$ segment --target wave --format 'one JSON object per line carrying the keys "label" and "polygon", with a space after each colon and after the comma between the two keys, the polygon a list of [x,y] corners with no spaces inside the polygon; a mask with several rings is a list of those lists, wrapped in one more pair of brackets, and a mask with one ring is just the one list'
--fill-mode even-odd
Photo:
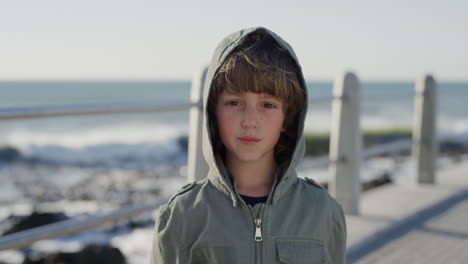
{"label": "wave", "polygon": [[19,153],[22,161],[60,165],[66,165],[86,167],[98,167],[144,169],[158,168],[164,166],[179,166],[186,163],[186,139],[182,136],[184,131],[177,127],[160,125],[126,126],[118,126],[78,131],[47,131],[13,130],[3,135],[3,144],[9,146],[8,151],[14,150]]}
{"label": "wave", "polygon": [[[60,128],[43,125],[37,129],[33,126],[27,127],[13,127],[0,132],[0,143],[10,148],[0,148],[0,161],[4,163],[20,157],[22,161],[60,165],[66,165],[88,167],[99,167],[149,169],[165,166],[180,166],[186,164],[187,139],[183,137],[187,132],[187,126],[170,124],[128,121],[111,125],[92,127],[86,127]],[[403,121],[401,115],[396,115],[393,111],[392,114],[374,115],[364,113],[361,118],[361,125],[362,129],[405,127],[412,128],[412,115],[405,115]],[[456,118],[441,114],[438,119],[438,128],[439,136],[446,138],[468,134],[468,119]],[[305,128],[306,132],[328,132],[331,124],[331,112],[323,109],[310,111],[307,118]]]}
{"label": "wave", "polygon": [[174,126],[167,126],[159,124],[154,125],[138,124],[133,124],[121,124],[112,126],[89,128],[73,129],[57,131],[56,129],[41,128],[39,131],[33,128],[16,128],[3,133],[0,137],[3,144],[17,147],[22,150],[26,150],[31,146],[60,146],[70,148],[79,149],[97,145],[118,143],[121,144],[138,144],[148,142],[166,142],[179,136],[184,133],[184,129]]}
{"label": "wave", "polygon": [[114,168],[137,169],[147,169],[158,168],[168,166],[180,166],[186,162],[186,154],[183,150],[181,144],[176,140],[172,140],[166,143],[158,143],[148,142],[136,144],[103,144],[86,147],[78,149],[62,147],[63,146],[30,146],[27,151],[26,158],[29,162],[37,162],[60,165],[68,165],[84,167],[99,167]]}
{"label": "wave", "polygon": [[[361,129],[372,129],[401,128],[413,128],[413,112],[403,112],[398,113],[393,111],[383,112],[377,114],[367,113],[363,113],[361,117]],[[437,116],[437,126],[438,134],[445,137],[458,136],[468,134],[468,118],[460,116],[442,115]],[[324,133],[330,131],[332,118],[331,111],[322,110],[309,111],[306,119],[305,128],[305,132],[320,132]]]}

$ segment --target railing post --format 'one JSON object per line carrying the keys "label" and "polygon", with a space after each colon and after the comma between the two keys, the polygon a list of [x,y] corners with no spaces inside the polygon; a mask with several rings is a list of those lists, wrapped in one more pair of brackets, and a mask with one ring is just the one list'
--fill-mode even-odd
{"label": "railing post", "polygon": [[420,183],[435,184],[435,175],[437,150],[436,131],[436,83],[434,79],[431,75],[427,74],[422,76],[417,80],[415,88],[414,117],[413,142],[412,153],[415,164],[417,183],[422,184]]}
{"label": "railing post", "polygon": [[347,214],[359,215],[359,200],[361,188],[360,179],[361,152],[362,144],[360,125],[360,86],[358,78],[355,74],[348,72],[337,79],[333,89],[332,120],[330,138],[330,148],[329,157],[333,162],[329,166],[330,177],[329,188],[331,195],[342,205],[343,211]]}
{"label": "railing post", "polygon": [[190,111],[190,122],[188,142],[188,163],[187,180],[190,182],[203,179],[203,177],[207,175],[208,171],[208,166],[204,158],[202,150],[202,138],[203,116],[203,105],[202,107],[203,90],[208,67],[205,66],[195,75],[192,81],[191,94],[191,99],[192,103],[198,103],[200,107],[193,107]]}

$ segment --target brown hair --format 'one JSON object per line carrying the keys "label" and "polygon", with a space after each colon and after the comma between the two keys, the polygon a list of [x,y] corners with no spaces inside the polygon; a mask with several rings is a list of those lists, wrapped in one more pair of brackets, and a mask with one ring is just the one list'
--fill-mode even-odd
{"label": "brown hair", "polygon": [[271,36],[261,32],[249,34],[243,44],[233,51],[224,62],[214,77],[208,101],[208,116],[210,125],[211,139],[215,153],[217,152],[224,156],[225,151],[224,146],[219,138],[215,112],[219,96],[224,89],[228,89],[232,92],[237,93],[247,92],[258,93],[265,93],[277,97],[282,101],[285,118],[283,126],[285,130],[281,135],[275,148],[275,159],[279,163],[292,156],[297,138],[298,120],[300,113],[304,106],[304,89],[301,84],[296,63],[287,50],[279,46],[275,40]]}

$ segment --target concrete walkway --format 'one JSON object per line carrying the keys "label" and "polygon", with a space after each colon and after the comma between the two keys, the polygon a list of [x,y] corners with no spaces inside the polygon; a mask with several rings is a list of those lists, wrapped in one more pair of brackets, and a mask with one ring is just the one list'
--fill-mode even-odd
{"label": "concrete walkway", "polygon": [[393,184],[375,189],[364,193],[361,198],[361,212],[359,216],[346,215],[348,230],[348,263],[468,263],[468,162],[463,162],[438,171],[436,185],[425,185],[421,186],[398,184]]}

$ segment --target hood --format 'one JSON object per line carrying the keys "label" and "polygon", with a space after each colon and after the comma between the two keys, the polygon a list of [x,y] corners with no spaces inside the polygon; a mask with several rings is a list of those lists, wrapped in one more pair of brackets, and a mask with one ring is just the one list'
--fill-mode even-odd
{"label": "hood", "polygon": [[296,167],[304,157],[305,149],[303,134],[304,122],[307,111],[307,89],[299,62],[292,48],[287,42],[271,31],[262,27],[255,27],[238,31],[227,36],[216,48],[207,72],[204,85],[203,104],[204,113],[203,124],[203,153],[209,167],[208,178],[213,185],[233,200],[233,206],[237,206],[240,197],[237,193],[233,178],[225,167],[220,157],[214,154],[209,132],[208,103],[208,98],[212,84],[215,75],[226,59],[237,47],[241,45],[248,35],[257,32],[261,32],[270,35],[282,47],[288,50],[290,55],[296,63],[298,68],[298,77],[304,91],[304,109],[302,109],[299,119],[300,124],[298,126],[297,139],[292,158],[290,163],[280,164],[275,175],[275,180],[268,201],[275,204],[297,180]]}

